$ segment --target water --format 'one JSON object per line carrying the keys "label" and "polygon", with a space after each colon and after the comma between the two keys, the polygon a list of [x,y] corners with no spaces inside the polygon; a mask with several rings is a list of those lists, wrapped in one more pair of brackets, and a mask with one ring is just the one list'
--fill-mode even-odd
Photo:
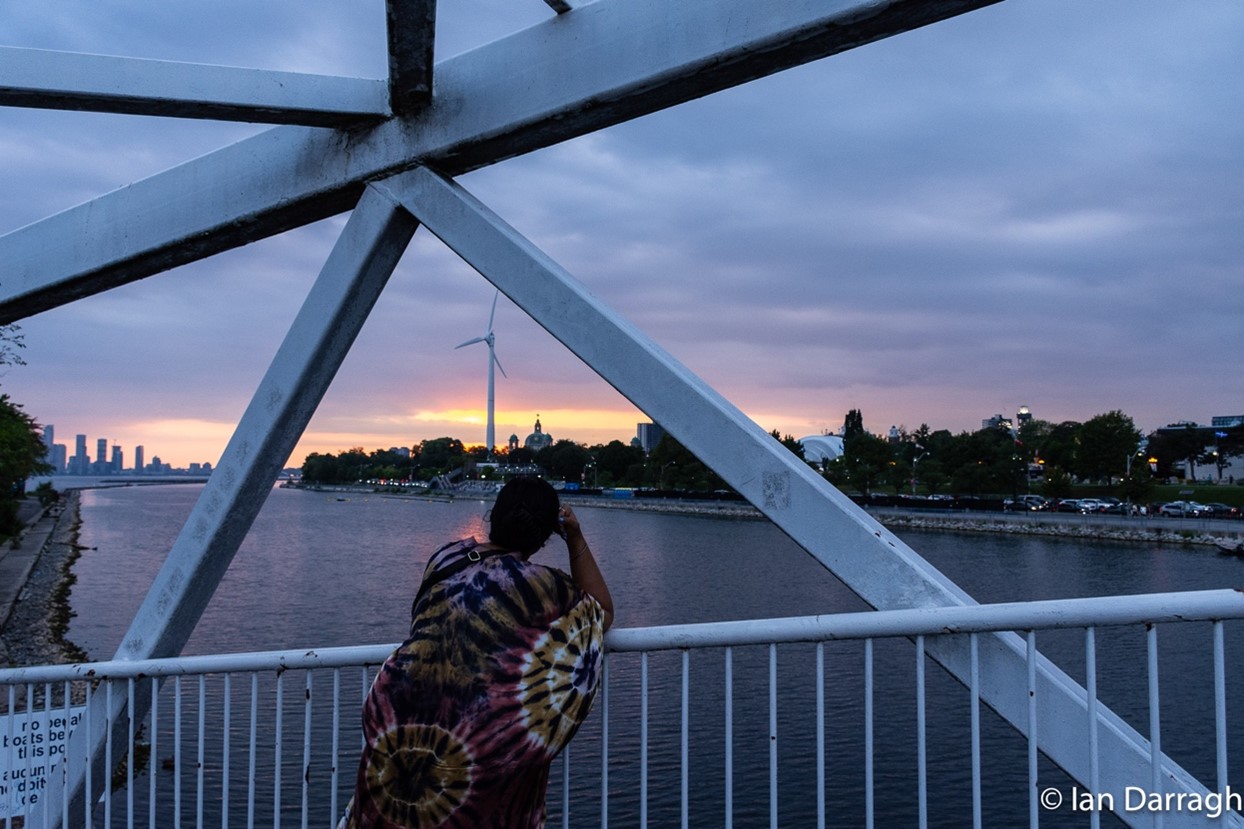
{"label": "water", "polygon": [[[409,604],[429,554],[448,539],[485,534],[485,502],[430,502],[374,495],[348,497],[275,489],[186,647],[187,654],[399,642],[407,631]],[[774,527],[764,522],[699,518],[584,507],[578,510],[615,599],[618,625],[627,627],[863,610],[864,604]],[[989,602],[1230,587],[1239,583],[1244,563],[1203,549],[1042,538],[909,532],[903,538],[980,601]],[[84,554],[77,564],[70,637],[97,659],[111,656],[202,487],[167,486],[86,491],[82,499]],[[916,822],[915,659],[911,642],[876,642],[877,825],[912,825]],[[1205,782],[1214,783],[1212,675],[1208,624],[1161,628],[1163,748]],[[835,643],[825,646],[828,824],[863,825],[863,644]],[[778,650],[781,826],[815,825],[815,646],[788,646]],[[768,649],[743,647],[732,654],[734,730],[733,825],[769,826]],[[969,699],[962,687],[931,664],[927,668],[930,826],[958,827],[970,821]],[[725,810],[723,651],[710,651],[689,656],[693,701],[688,734],[690,826],[721,826]],[[678,825],[681,809],[680,652],[649,657],[648,825]],[[626,654],[610,658],[609,820],[615,826],[639,823],[639,656]],[[986,709],[984,720],[985,826],[1026,824],[1026,743]],[[1148,733],[1143,631],[1102,631],[1098,635],[1100,697],[1142,733]],[[600,706],[572,746],[571,825],[597,825],[600,817]],[[290,823],[297,821],[301,774],[301,686],[286,692],[289,751],[279,812]],[[1039,647],[1078,680],[1083,680],[1082,632],[1042,633]],[[1087,825],[1086,816],[1066,809],[1041,815],[1045,826]],[[345,722],[343,777],[351,777],[357,735]],[[1237,630],[1227,627],[1228,671],[1244,657]],[[331,823],[323,785],[313,790],[316,825]],[[560,779],[556,768],[550,794],[550,825],[560,825]],[[1072,786],[1054,766],[1042,761],[1041,785]],[[556,538],[540,560],[565,568],[565,552]],[[1231,699],[1227,722],[1244,722],[1244,700]],[[249,689],[234,689],[234,711],[247,711]],[[358,698],[363,682],[351,675],[342,699]],[[264,801],[256,819],[270,825],[276,804]],[[159,756],[174,744],[161,724]],[[240,755],[248,737],[238,728],[233,750]],[[157,771],[161,792],[171,786],[169,771]],[[193,740],[183,736],[183,756],[193,758]],[[273,789],[271,769],[266,770],[259,788]],[[220,769],[212,768],[206,786],[219,785]],[[1235,752],[1230,767],[1244,769],[1244,757]],[[182,780],[194,800],[193,777]],[[245,788],[230,797],[241,804]]]}

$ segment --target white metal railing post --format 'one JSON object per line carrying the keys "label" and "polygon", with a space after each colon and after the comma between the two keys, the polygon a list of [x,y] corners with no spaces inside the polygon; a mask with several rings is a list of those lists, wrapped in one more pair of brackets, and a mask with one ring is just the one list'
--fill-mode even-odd
{"label": "white metal railing post", "polygon": [[206,734],[206,675],[200,674],[198,678],[198,718],[196,764],[196,829],[202,829],[205,804],[205,764],[206,756],[205,752]]}
{"label": "white metal railing post", "polygon": [[[159,679],[151,676],[151,704],[149,710],[149,715],[151,735],[149,770],[148,800],[149,812],[148,825],[149,829],[156,829],[157,776],[153,767],[159,755],[159,737],[158,704]],[[91,791],[89,773],[85,790]],[[88,716],[91,709],[88,704],[87,711]],[[85,801],[89,803],[89,798]]]}
{"label": "white metal railing post", "polygon": [[329,825],[335,825],[339,816],[338,805],[339,770],[340,704],[340,690],[341,668],[333,668],[332,715],[330,794],[330,802]]}
{"label": "white metal railing post", "polygon": [[688,829],[689,823],[689,650],[683,649],[681,653],[681,689],[680,758],[680,826],[684,829]]}
{"label": "white metal railing post", "polygon": [[1028,732],[1027,736],[1028,754],[1028,784],[1029,822],[1031,829],[1037,829],[1039,822],[1038,770],[1037,699],[1036,674],[1037,649],[1035,629],[1026,632],[1026,644]]}
{"label": "white metal railing post", "polygon": [[249,725],[247,818],[247,829],[254,829],[255,823],[257,779],[257,720],[258,698],[258,674],[251,674],[251,681],[250,720]]}
{"label": "white metal railing post", "polygon": [[[127,829],[133,829],[134,823],[134,775],[136,763],[135,747],[135,730],[136,726],[134,718],[130,713],[134,710],[135,692],[135,678],[131,677],[126,679],[127,689],[127,704],[126,708],[127,722],[126,790],[127,808]],[[63,797],[66,813],[69,800],[67,790]]]}
{"label": "white metal railing post", "polygon": [[[52,719],[52,682],[47,682],[44,686],[44,722],[50,723]],[[50,806],[42,810],[43,825],[44,829],[48,829],[50,825],[50,815],[52,811]],[[45,779],[50,779],[51,775],[47,775]]]}
{"label": "white metal railing post", "polygon": [[769,756],[769,808],[771,829],[778,829],[778,734],[777,711],[777,655],[776,644],[770,643],[769,648],[769,741],[770,745]]}
{"label": "white metal railing post", "polygon": [[173,770],[174,780],[174,826],[179,828],[181,824],[182,789],[181,785],[182,771],[182,676],[176,676],[174,683],[174,766]]}
{"label": "white metal railing post", "polygon": [[925,667],[925,644],[924,635],[916,636],[916,663],[915,667],[916,683],[918,796],[918,824],[921,829],[926,829],[928,822],[927,759]]}
{"label": "white metal railing post", "polygon": [[601,689],[602,699],[601,722],[601,749],[602,753],[601,762],[601,800],[600,823],[601,829],[608,829],[608,779],[609,713],[609,660],[606,655],[602,661]]}
{"label": "white metal railing post", "polygon": [[[1087,693],[1089,770],[1089,789],[1095,805],[1099,792],[1099,744],[1097,708],[1096,629],[1088,626],[1085,631],[1086,688]],[[1100,809],[1093,807],[1090,811],[1090,829],[1100,829]]]}
{"label": "white metal railing post", "polygon": [[283,707],[284,703],[283,690],[284,672],[277,674],[275,681],[274,727],[273,802],[273,829],[279,829],[281,824],[281,793],[283,750]]}
{"label": "white metal railing post", "polygon": [[647,829],[648,811],[648,750],[649,728],[648,673],[648,654],[645,650],[640,656],[640,774],[640,829]]}
{"label": "white metal railing post", "polygon": [[[5,768],[10,769],[16,768],[15,759],[17,759],[17,754],[15,742],[17,713],[16,706],[16,685],[9,685],[7,693],[8,704],[6,709],[9,713],[7,720],[7,737],[5,751],[6,761]],[[12,814],[14,810],[13,805],[16,800],[16,786],[10,786],[6,792],[3,800],[4,810],[4,829],[12,829]]]}
{"label": "white metal railing post", "polygon": [[724,719],[725,764],[724,773],[724,829],[733,829],[733,763],[734,722],[733,715],[733,648],[728,646],[724,653]]}
{"label": "white metal railing post", "polygon": [[[1149,723],[1152,772],[1150,796],[1161,796],[1164,790],[1162,769],[1160,700],[1159,693],[1157,633],[1157,624],[1149,624],[1147,632],[1147,670],[1149,701]],[[1153,824],[1156,829],[1161,829],[1164,823],[1162,811],[1154,811]]]}
{"label": "white metal railing post", "polygon": [[824,643],[818,642],[816,646],[816,659],[815,694],[816,716],[815,722],[816,734],[816,779],[817,825],[818,829],[825,829],[826,814],[825,775],[826,756],[825,717],[824,647]]}
{"label": "white metal railing post", "polygon": [[978,640],[978,633],[969,634],[971,667],[970,672],[970,700],[972,799],[973,825],[974,829],[981,829],[982,825],[981,739],[980,701],[980,682]]}
{"label": "white metal railing post", "polygon": [[313,675],[311,671],[306,671],[304,709],[304,721],[302,779],[301,784],[302,793],[301,806],[301,829],[307,829],[309,821],[309,793],[312,757],[312,747],[311,743],[313,691],[312,680]]}
{"label": "white metal railing post", "polygon": [[873,705],[874,685],[873,658],[873,639],[869,638],[864,641],[864,730],[865,752],[865,821],[866,829],[873,829],[875,824],[874,773],[874,733],[873,729],[874,709]]}
{"label": "white metal railing post", "polygon": [[[1215,702],[1216,764],[1216,780],[1218,792],[1225,794],[1229,787],[1227,748],[1226,685],[1225,676],[1225,651],[1223,623],[1221,619],[1213,621],[1213,647]],[[1222,818],[1223,826],[1228,823],[1225,809]]]}
{"label": "white metal railing post", "polygon": [[63,703],[64,707],[63,716],[65,725],[61,745],[60,777],[62,782],[61,814],[62,826],[69,826],[70,810],[70,801],[67,791],[63,785],[68,776],[70,761],[69,747],[70,743],[70,728],[72,717],[72,681],[66,680],[63,685]]}
{"label": "white metal railing post", "polygon": [[[114,686],[115,680],[107,680],[105,684],[105,697],[108,707],[107,719],[106,723],[107,731],[105,743],[104,800],[104,825],[110,827],[112,822],[111,818],[112,796],[111,775],[114,767],[113,758],[113,720],[116,709],[114,705]],[[46,829],[46,809],[45,814],[45,829]]]}
{"label": "white metal railing post", "polygon": [[231,751],[231,729],[232,710],[231,706],[232,688],[232,673],[225,673],[223,677],[223,709],[221,783],[221,829],[228,829],[229,819]]}

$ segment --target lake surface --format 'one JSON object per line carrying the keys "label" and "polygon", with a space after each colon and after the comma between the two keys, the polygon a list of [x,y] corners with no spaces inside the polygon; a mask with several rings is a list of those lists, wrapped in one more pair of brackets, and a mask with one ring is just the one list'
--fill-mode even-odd
{"label": "lake surface", "polygon": [[[410,603],[426,560],[445,541],[470,535],[486,537],[486,502],[432,502],[393,496],[350,496],[275,488],[185,649],[190,654],[399,642],[406,635]],[[577,508],[615,599],[619,627],[862,611],[866,605],[769,523],[583,507]],[[1232,587],[1244,581],[1244,562],[1215,555],[1214,549],[1012,536],[903,532],[903,539],[981,602],[991,602]],[[87,548],[75,567],[70,638],[96,658],[111,657],[202,486],[163,486],[84,491],[81,542]],[[1165,625],[1161,631],[1163,749],[1212,787],[1214,778],[1209,624]],[[916,825],[914,647],[906,640],[876,642],[877,826]],[[828,825],[863,825],[863,645],[857,642],[825,645]],[[780,826],[815,826],[815,647],[798,645],[779,649]],[[768,826],[768,649],[740,648],[733,653],[733,826]],[[930,826],[970,825],[969,699],[965,689],[930,662],[928,676]],[[692,702],[689,732],[690,826],[711,827],[724,823],[724,654],[718,650],[690,655]],[[648,825],[678,825],[680,813],[680,653],[649,656]],[[638,654],[610,657],[609,822],[617,826],[639,825]],[[1026,825],[1026,743],[986,709],[984,720],[985,826]],[[1102,631],[1098,634],[1099,696],[1142,733],[1148,733],[1143,631]],[[571,825],[599,825],[601,806],[600,703],[572,746]],[[288,715],[296,760],[282,773],[281,820],[296,826],[300,799],[302,719],[300,698]],[[1041,634],[1038,647],[1078,680],[1083,680],[1082,632]],[[352,709],[343,715],[344,757],[340,804],[348,797],[358,736]],[[1227,627],[1228,681],[1244,657],[1239,628]],[[1087,817],[1064,810],[1042,814],[1043,826],[1087,826]],[[331,825],[323,777],[317,777],[313,825]],[[556,767],[550,793],[550,825],[560,825],[560,777]],[[537,560],[566,568],[565,548],[556,538]],[[1244,755],[1232,746],[1233,789],[1244,790]],[[1072,786],[1055,767],[1043,761],[1041,785]],[[1228,723],[1244,723],[1244,701],[1229,695]],[[271,826],[276,805],[265,801],[256,820]],[[162,720],[159,755],[173,745]],[[183,756],[193,757],[193,740],[183,737]],[[269,769],[259,788],[273,785]]]}

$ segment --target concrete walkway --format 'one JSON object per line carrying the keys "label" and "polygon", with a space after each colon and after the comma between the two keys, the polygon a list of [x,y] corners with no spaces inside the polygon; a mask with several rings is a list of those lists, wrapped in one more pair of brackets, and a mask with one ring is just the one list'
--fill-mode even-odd
{"label": "concrete walkway", "polygon": [[57,504],[45,510],[35,498],[29,497],[19,502],[19,518],[25,526],[23,533],[13,541],[0,544],[0,630],[4,629],[15,605],[23,592],[32,571],[51,535],[62,506]]}

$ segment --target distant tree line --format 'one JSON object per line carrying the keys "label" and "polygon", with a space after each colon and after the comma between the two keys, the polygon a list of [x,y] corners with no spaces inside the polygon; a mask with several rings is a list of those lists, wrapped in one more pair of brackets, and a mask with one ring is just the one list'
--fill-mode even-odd
{"label": "distant tree line", "polygon": [[[594,488],[637,487],[707,491],[728,489],[723,481],[680,443],[667,435],[647,456],[639,446],[618,441],[588,446],[564,438],[537,452],[523,446],[512,451],[500,450],[495,457],[502,473],[538,466],[549,479],[579,483]],[[483,447],[466,448],[459,439],[443,437],[424,441],[411,449],[409,456],[390,450],[367,451],[357,447],[335,454],[311,453],[302,465],[302,480],[311,483],[342,483],[377,480],[426,482],[461,469],[469,477],[478,477],[486,454]],[[790,434],[782,438],[774,431],[773,435],[802,457],[802,447]]]}
{"label": "distant tree line", "polygon": [[[845,491],[866,494],[881,490],[903,493],[1013,496],[1030,491],[1052,497],[1067,497],[1075,483],[1097,483],[1113,486],[1121,497],[1142,501],[1157,480],[1174,476],[1181,468],[1195,471],[1196,465],[1217,464],[1219,475],[1233,457],[1244,456],[1244,426],[1209,433],[1204,427],[1166,428],[1144,438],[1129,416],[1115,409],[1082,422],[1032,419],[1013,429],[1009,424],[956,434],[925,425],[884,438],[866,431],[861,411],[852,409],[843,423],[844,453],[818,469],[829,481]],[[668,434],[647,456],[638,446],[617,441],[589,446],[562,439],[537,452],[525,447],[497,453],[502,473],[537,465],[547,477],[599,488],[628,487],[705,492],[729,490],[726,482]],[[310,454],[303,465],[303,479],[316,484],[374,480],[425,481],[462,469],[467,477],[479,477],[484,447],[467,449],[459,439],[443,437],[422,442],[405,455],[389,450],[366,451],[358,447],[333,455]],[[774,431],[769,435],[802,459],[805,453],[797,438]]]}
{"label": "distant tree line", "polygon": [[1020,494],[1029,490],[1052,497],[1068,497],[1075,482],[1116,486],[1121,497],[1142,501],[1157,481],[1175,477],[1195,477],[1196,464],[1215,463],[1219,479],[1231,458],[1244,456],[1244,426],[1212,431],[1192,424],[1179,428],[1166,427],[1143,437],[1131,417],[1116,409],[1082,422],[1031,419],[1015,429],[1006,424],[956,435],[946,430],[931,431],[926,423],[911,433],[902,428],[894,441],[881,438],[864,431],[859,411],[853,410],[844,421],[844,455],[825,466],[825,477],[843,489],[867,493],[879,488],[922,494],[953,493],[972,496]]}

